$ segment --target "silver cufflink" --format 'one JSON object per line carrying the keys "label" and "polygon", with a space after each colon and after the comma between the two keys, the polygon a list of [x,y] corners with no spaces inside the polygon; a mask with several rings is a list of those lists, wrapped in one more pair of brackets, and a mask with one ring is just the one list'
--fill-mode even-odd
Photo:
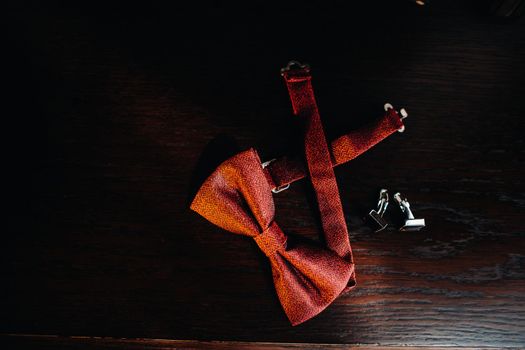
{"label": "silver cufflink", "polygon": [[388,206],[389,198],[387,189],[381,189],[379,196],[379,202],[378,200],[377,210],[370,210],[369,216],[380,226],[375,232],[381,231],[387,227],[388,223],[383,217],[384,214]]}
{"label": "silver cufflink", "polygon": [[425,219],[416,219],[413,214],[410,208],[410,205],[406,198],[402,198],[399,192],[394,195],[394,198],[399,205],[402,212],[406,215],[406,219],[404,225],[398,230],[403,231],[418,231],[425,227]]}

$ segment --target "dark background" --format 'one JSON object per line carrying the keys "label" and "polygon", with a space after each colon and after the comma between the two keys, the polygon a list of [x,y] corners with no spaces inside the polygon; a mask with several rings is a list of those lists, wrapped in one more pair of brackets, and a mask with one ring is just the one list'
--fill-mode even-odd
{"label": "dark background", "polygon": [[[91,4],[11,2],[4,11],[4,68],[3,163],[6,224],[3,230],[3,273],[0,333],[20,336],[30,334],[179,339],[400,345],[525,346],[525,261],[523,172],[524,168],[525,24],[523,19],[501,20],[487,14],[485,2],[437,0],[424,7],[400,1],[224,4],[218,1],[177,5],[115,3]],[[204,174],[196,164],[215,164],[200,157],[211,140],[217,163],[237,148],[256,147],[265,160],[300,149],[300,127],[292,118],[287,92],[278,70],[293,58],[311,64],[316,94],[328,139],[332,139],[381,116],[385,101],[409,110],[406,133],[393,135],[361,157],[336,170],[357,264],[358,289],[340,298],[316,319],[291,328],[275,296],[268,263],[253,242],[215,227],[188,209],[188,200]],[[406,194],[416,215],[426,219],[428,228],[418,233],[400,233],[393,227],[376,235],[361,219],[374,205],[380,187]],[[286,231],[316,239],[318,231],[309,185],[304,180],[276,197],[278,220]]]}

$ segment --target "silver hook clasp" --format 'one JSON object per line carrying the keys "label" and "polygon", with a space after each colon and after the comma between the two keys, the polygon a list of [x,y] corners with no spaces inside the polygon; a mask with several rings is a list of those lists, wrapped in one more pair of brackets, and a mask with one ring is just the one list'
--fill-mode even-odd
{"label": "silver hook clasp", "polygon": [[[399,112],[400,116],[401,115],[400,119],[402,120],[408,117],[408,115],[407,111],[403,108],[401,108]],[[384,110],[387,111],[390,109],[392,109],[395,111],[394,107],[389,103],[385,103],[384,106]],[[397,131],[401,133],[405,131],[405,127],[404,125]]]}
{"label": "silver hook clasp", "polygon": [[288,184],[286,185],[272,189],[271,191],[276,194],[286,190],[290,187],[290,184]]}

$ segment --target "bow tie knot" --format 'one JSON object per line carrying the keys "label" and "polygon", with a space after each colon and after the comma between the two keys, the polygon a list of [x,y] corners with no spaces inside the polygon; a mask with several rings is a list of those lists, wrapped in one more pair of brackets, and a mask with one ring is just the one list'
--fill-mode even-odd
{"label": "bow tie knot", "polygon": [[254,237],[255,241],[261,250],[266,256],[270,258],[278,251],[286,248],[287,237],[286,237],[278,225],[273,221],[262,233]]}

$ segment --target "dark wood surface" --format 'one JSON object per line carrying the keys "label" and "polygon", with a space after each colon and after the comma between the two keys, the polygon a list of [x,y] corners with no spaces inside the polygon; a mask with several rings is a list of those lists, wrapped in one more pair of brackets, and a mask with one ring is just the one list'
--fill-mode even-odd
{"label": "dark wood surface", "polygon": [[[92,337],[156,338],[182,340],[332,344],[525,347],[525,259],[523,171],[524,167],[525,21],[500,22],[485,14],[479,2],[442,0],[421,8],[405,1],[376,1],[372,4],[332,2],[314,5],[257,3],[248,5],[195,4],[191,6],[131,5],[11,4],[5,12],[8,102],[4,117],[4,165],[7,224],[3,230],[1,324],[2,342],[8,344],[26,334]],[[358,289],[336,300],[324,313],[302,325],[291,328],[275,296],[268,263],[253,241],[218,229],[188,209],[189,198],[208,168],[234,151],[233,137],[240,150],[254,145],[266,159],[299,149],[301,129],[292,118],[287,93],[278,71],[290,59],[306,60],[313,68],[315,89],[328,138],[337,137],[381,115],[384,102],[408,108],[407,131],[392,137],[336,171],[357,265]],[[416,215],[426,218],[428,228],[418,233],[401,233],[393,228],[377,234],[361,219],[374,205],[379,187],[406,194]],[[317,240],[319,230],[308,184],[304,181],[275,196],[279,223],[289,232]],[[19,346],[48,347],[50,340],[36,337]],[[56,347],[78,346],[58,337]],[[84,347],[103,347],[90,341]]]}
{"label": "dark wood surface", "polygon": [[[207,341],[160,339],[128,339],[105,337],[67,336],[32,335],[11,334],[0,337],[4,344],[12,348],[28,349],[26,348],[53,349],[106,349],[153,350],[158,349],[169,350],[173,349],[218,350],[234,349],[245,350],[326,350],[347,350],[351,349],[362,350],[462,350],[479,349],[478,347],[426,346],[419,347],[413,346],[385,346],[369,344],[352,345],[346,344],[306,343],[251,342],[227,341]],[[495,349],[492,347],[484,347],[481,349]]]}

